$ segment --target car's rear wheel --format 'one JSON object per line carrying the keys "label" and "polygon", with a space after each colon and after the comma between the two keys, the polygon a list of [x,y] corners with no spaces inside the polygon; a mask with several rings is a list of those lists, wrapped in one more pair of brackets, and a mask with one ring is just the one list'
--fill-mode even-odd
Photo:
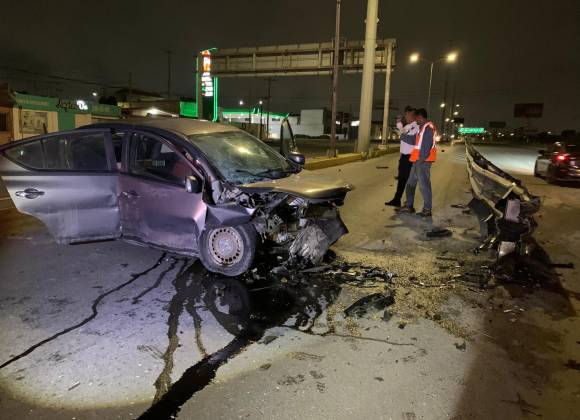
{"label": "car's rear wheel", "polygon": [[557,182],[557,178],[556,178],[554,173],[555,171],[555,169],[551,167],[548,167],[546,174],[546,181],[550,184],[556,184]]}
{"label": "car's rear wheel", "polygon": [[225,226],[206,229],[201,236],[201,241],[200,254],[202,263],[209,271],[226,275],[227,276],[237,276],[247,271],[252,265],[256,252],[257,235],[254,229],[251,225],[240,225],[238,226]]}

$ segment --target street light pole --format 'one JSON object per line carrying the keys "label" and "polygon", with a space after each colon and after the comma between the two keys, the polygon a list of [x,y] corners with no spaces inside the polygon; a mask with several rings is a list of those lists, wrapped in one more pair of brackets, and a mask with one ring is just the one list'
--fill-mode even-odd
{"label": "street light pole", "polygon": [[435,62],[430,62],[430,66],[429,83],[428,93],[427,104],[427,110],[429,116],[430,114],[430,110],[431,94],[432,84],[433,70]]}
{"label": "street light pole", "polygon": [[340,20],[341,0],[336,0],[336,12],[334,46],[333,80],[332,93],[331,129],[330,150],[330,157],[336,157],[336,133],[337,103],[339,67]]}
{"label": "street light pole", "polygon": [[410,57],[410,62],[415,63],[421,61],[428,63],[430,68],[429,73],[429,84],[427,102],[427,111],[430,116],[431,91],[432,87],[433,70],[435,64],[444,60],[448,63],[453,63],[457,60],[457,56],[458,56],[457,52],[451,52],[447,54],[447,55],[436,60],[428,60],[422,57],[417,53],[413,53]]}
{"label": "street light pole", "polygon": [[389,131],[388,123],[389,117],[390,95],[391,77],[392,67],[393,45],[389,44],[386,48],[385,52],[386,62],[385,90],[384,98],[383,121],[381,140],[381,147],[385,149],[387,148],[388,135]]}

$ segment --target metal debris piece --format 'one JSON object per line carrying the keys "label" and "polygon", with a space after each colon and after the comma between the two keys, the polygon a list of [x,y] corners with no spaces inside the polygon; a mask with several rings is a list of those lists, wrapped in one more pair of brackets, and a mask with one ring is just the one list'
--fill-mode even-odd
{"label": "metal debris piece", "polygon": [[362,317],[371,311],[381,310],[395,303],[394,297],[391,294],[376,293],[368,295],[360,299],[351,305],[346,309],[344,311],[345,316],[350,317]]}
{"label": "metal debris piece", "polygon": [[552,263],[549,265],[553,268],[570,269],[574,269],[574,264],[570,262],[571,263]]}
{"label": "metal debris piece", "polygon": [[318,225],[314,224],[310,224],[298,233],[295,240],[292,243],[289,249],[290,255],[297,255],[315,264],[319,264],[330,245],[330,241],[328,237]]}

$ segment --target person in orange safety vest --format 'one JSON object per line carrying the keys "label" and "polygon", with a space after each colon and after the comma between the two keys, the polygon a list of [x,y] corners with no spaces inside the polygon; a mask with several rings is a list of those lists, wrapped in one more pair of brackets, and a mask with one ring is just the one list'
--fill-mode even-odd
{"label": "person in orange safety vest", "polygon": [[420,188],[423,199],[423,210],[418,214],[423,217],[432,217],[432,193],[430,177],[431,167],[436,158],[436,142],[435,138],[437,132],[434,124],[427,119],[427,111],[419,108],[416,112],[416,120],[420,128],[415,140],[415,145],[409,159],[413,164],[409,178],[406,185],[406,203],[404,207],[397,209],[397,213],[405,213],[410,214],[415,213],[414,202],[416,188],[418,183]]}

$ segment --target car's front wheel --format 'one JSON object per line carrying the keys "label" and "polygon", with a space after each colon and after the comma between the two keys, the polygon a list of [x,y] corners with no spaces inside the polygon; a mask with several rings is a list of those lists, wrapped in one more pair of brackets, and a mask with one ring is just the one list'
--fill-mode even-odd
{"label": "car's front wheel", "polygon": [[231,277],[239,275],[247,271],[252,265],[256,252],[257,234],[254,228],[250,224],[235,226],[225,226],[213,228],[208,228],[202,233],[201,238],[200,257],[203,264],[209,271],[222,274]]}

